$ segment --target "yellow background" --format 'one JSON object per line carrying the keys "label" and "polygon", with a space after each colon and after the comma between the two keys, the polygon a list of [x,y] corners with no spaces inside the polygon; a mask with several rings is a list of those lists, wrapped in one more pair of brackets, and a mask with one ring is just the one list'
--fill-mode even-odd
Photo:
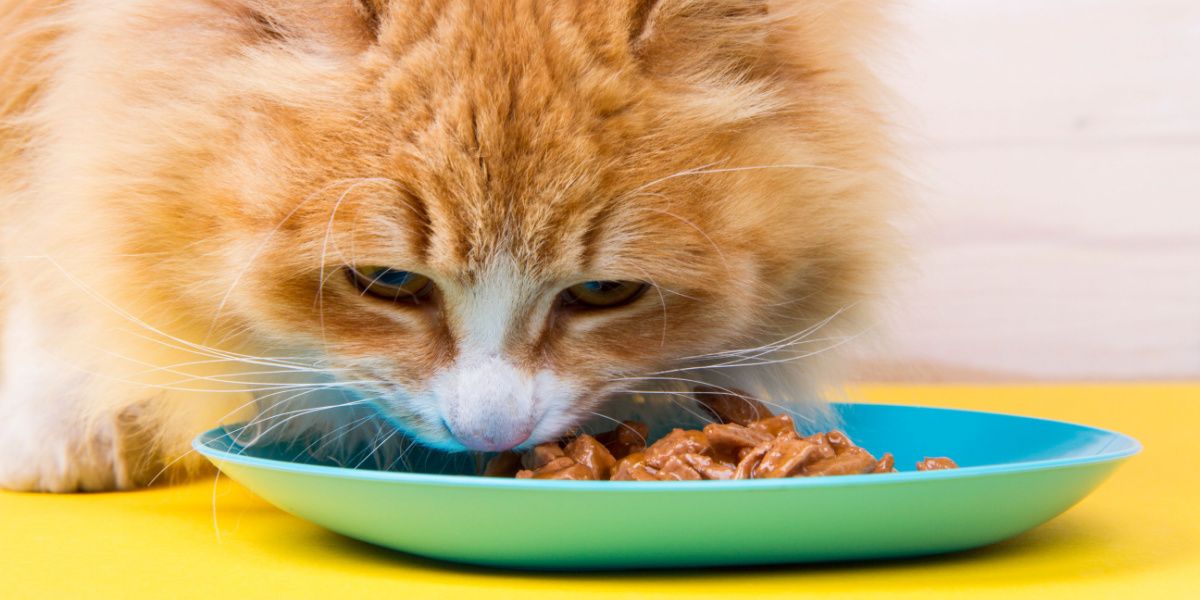
{"label": "yellow background", "polygon": [[0,598],[140,597],[153,598],[428,598],[465,597],[489,598],[588,597],[792,597],[816,593],[828,597],[1034,597],[1200,598],[1200,430],[1200,385],[1026,386],[989,387],[915,386],[863,387],[851,392],[854,399],[1001,411],[1068,420],[1122,431],[1140,439],[1146,447],[1095,493],[1063,515],[1025,535],[985,548],[946,556],[885,562],[754,568],[609,573],[549,574],[498,571],[439,563],[375,548],[328,532],[276,510],[225,479],[131,493],[59,496],[0,492]]}

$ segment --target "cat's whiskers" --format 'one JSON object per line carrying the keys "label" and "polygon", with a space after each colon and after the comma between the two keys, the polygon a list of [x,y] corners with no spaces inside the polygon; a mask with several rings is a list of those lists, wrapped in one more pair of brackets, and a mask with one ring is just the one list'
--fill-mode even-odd
{"label": "cat's whiskers", "polygon": [[287,357],[274,357],[240,354],[214,348],[185,346],[141,333],[135,330],[123,330],[123,333],[160,345],[165,348],[211,358],[259,366],[276,368],[282,370],[306,370],[312,368],[310,364],[311,360],[303,356]]}
{"label": "cat's whiskers", "polygon": [[[138,387],[189,393],[211,393],[220,394],[243,393],[254,393],[279,389],[288,389],[304,387],[311,387],[322,389],[341,387],[346,384],[341,382],[280,384],[259,384],[259,387],[227,387],[223,388],[183,387],[169,383],[162,384],[125,378],[89,369],[61,355],[45,350],[49,356],[54,358],[68,368],[103,381],[126,384]],[[248,382],[229,381],[233,385],[242,385]],[[348,382],[351,383],[371,383],[367,382]],[[109,352],[118,358],[122,357]],[[199,377],[194,379],[203,379]]]}
{"label": "cat's whiskers", "polygon": [[251,322],[247,322],[238,326],[229,328],[222,336],[212,344],[216,346],[222,346],[230,343],[234,341],[238,338],[254,330],[255,325]]}
{"label": "cat's whiskers", "polygon": [[659,298],[662,311],[662,331],[660,341],[660,348],[665,348],[668,331],[668,310],[663,290],[651,276],[643,269],[637,268],[644,278],[652,287],[656,292]]}
{"label": "cat's whiskers", "polygon": [[[273,413],[265,412],[257,416],[250,421],[227,434],[231,436],[239,435],[251,427],[258,427],[272,421],[270,426],[263,430],[257,432],[247,441],[238,440],[238,444],[244,447],[249,447],[256,444],[272,431],[298,418],[324,411],[367,404],[379,398],[364,398],[342,403],[297,409],[280,413]],[[309,390],[277,402],[274,406],[287,402],[292,402],[314,390]]]}
{"label": "cat's whiskers", "polygon": [[397,463],[403,461],[406,463],[406,467],[411,470],[411,465],[409,465],[405,459],[412,450],[417,447],[417,440],[407,437],[405,437],[406,444],[402,445],[399,451],[394,459],[390,461],[388,465],[381,470],[391,471]]}
{"label": "cat's whiskers", "polygon": [[698,173],[704,170],[719,164],[719,162],[713,162],[702,165],[688,168],[653,180],[640,185],[626,193],[622,196],[628,197],[632,197],[659,184],[669,180]]}
{"label": "cat's whiskers", "polygon": [[[741,351],[718,353],[719,358],[731,358],[725,362],[705,363],[688,367],[682,367],[651,373],[651,375],[710,370],[715,369],[774,365],[806,359],[828,352],[852,341],[871,331],[872,327],[868,326],[857,332],[849,335],[812,338],[789,336],[786,342],[775,343]],[[795,347],[829,340],[833,343],[819,349],[781,358],[764,358]],[[815,334],[821,327],[814,327],[807,331],[806,335]],[[820,324],[828,324],[828,319]]]}
{"label": "cat's whiskers", "polygon": [[800,331],[788,335],[778,340],[755,347],[722,351],[711,353],[681,357],[676,360],[682,362],[712,358],[720,358],[743,355],[749,352],[754,352],[775,347],[794,340],[800,340],[815,333],[819,330],[832,322],[838,317],[855,306],[855,304],[850,304],[835,311],[831,315]]}
{"label": "cat's whiskers", "polygon": [[[314,301],[317,309],[322,342],[327,348],[324,313],[324,288],[329,278],[326,275],[328,253],[338,211],[352,191],[364,184],[385,184],[396,189],[402,189],[401,185],[395,180],[383,177],[365,177],[346,180],[354,182],[340,194],[330,211],[326,224],[321,246],[321,253],[318,260],[319,276],[318,287]],[[332,242],[338,255],[343,254],[336,246],[336,241]],[[400,202],[413,211],[412,206],[402,200]]]}
{"label": "cat's whiskers", "polygon": [[647,376],[629,377],[621,377],[608,379],[611,382],[620,382],[624,381],[637,382],[677,382],[683,384],[683,389],[687,389],[693,386],[703,386],[711,388],[723,393],[742,398],[747,398],[751,397],[738,391],[705,381],[695,379],[680,377],[673,377],[655,376],[645,375]]}
{"label": "cat's whiskers", "polygon": [[134,331],[130,333],[177,349],[215,358],[239,358],[258,362],[266,366],[289,366],[285,362],[272,361],[260,357],[219,349],[189,341],[170,334],[140,319],[93,290],[50,255],[40,255],[46,260],[69,282],[87,296],[126,321],[135,325],[140,329],[148,331],[177,345],[168,344],[160,339],[147,337]]}
{"label": "cat's whiskers", "polygon": [[[100,347],[92,347],[96,352],[138,365],[150,367],[142,371],[133,373],[122,379],[127,382],[143,383],[130,378],[156,373],[164,373],[178,375],[183,378],[166,382],[160,385],[170,386],[193,381],[208,381],[235,385],[250,384],[262,387],[256,389],[270,389],[276,387],[292,387],[342,385],[350,385],[364,382],[354,381],[340,381],[335,383],[327,381],[277,382],[263,381],[243,381],[230,378],[269,375],[329,375],[335,371],[328,369],[295,369],[285,370],[275,369],[263,371],[234,371],[220,376],[195,374],[180,370],[178,367],[185,365],[221,362],[216,360],[184,362],[173,365],[159,365],[131,357]],[[210,391],[230,391],[225,388]],[[149,382],[143,382],[147,385],[156,385]],[[343,372],[350,369],[338,369]]]}
{"label": "cat's whiskers", "polygon": [[348,422],[336,427],[325,433],[309,444],[297,456],[297,458],[304,454],[312,455],[313,449],[324,444],[325,440],[333,436],[338,435],[344,430],[347,434],[368,422],[376,419],[375,415],[368,415]]}
{"label": "cat's whiskers", "polygon": [[726,173],[770,169],[803,169],[820,170],[847,174],[847,170],[826,165],[795,163],[752,165],[712,168],[721,162],[719,161],[682,170],[656,179],[641,185],[624,194],[628,196],[636,195],[661,183],[677,178],[697,175]]}
{"label": "cat's whiskers", "polygon": [[264,252],[271,240],[281,229],[300,209],[326,191],[338,185],[355,181],[357,179],[335,179],[306,196],[299,202],[266,234],[235,276],[233,281],[220,300],[210,324],[209,330],[204,339],[205,344],[214,331],[221,315],[235,289],[245,275],[254,264],[256,259]]}
{"label": "cat's whiskers", "polygon": [[[704,363],[692,366],[675,368],[649,373],[650,374],[666,374],[691,370],[717,368],[725,368],[765,364],[776,364],[776,359],[763,358],[795,347],[825,342],[834,342],[833,346],[816,351],[819,353],[841,344],[854,336],[833,336],[829,337],[799,339],[783,344],[756,348],[744,354],[732,354],[727,357],[719,357],[711,360],[729,359],[724,362]],[[797,358],[807,356],[807,354],[796,357]]]}
{"label": "cat's whiskers", "polygon": [[[336,367],[332,368],[315,367],[300,367],[276,368],[266,371],[238,373],[242,375],[247,374],[292,374],[296,373],[309,374],[324,374],[348,371],[353,369]],[[189,361],[160,366],[133,374],[138,375],[149,374],[166,369],[180,368],[192,366],[213,365],[227,363],[233,363],[242,364],[243,361],[236,359],[226,359],[215,358]]]}
{"label": "cat's whiskers", "polygon": [[621,390],[618,394],[638,394],[666,396],[669,401],[686,413],[696,418],[702,422],[714,422],[713,417],[694,411],[688,400],[693,400],[693,395],[689,391],[657,389],[659,390],[639,390],[629,389],[627,390]]}
{"label": "cat's whiskers", "polygon": [[705,230],[693,222],[672,212],[662,209],[647,207],[638,209],[671,217],[683,223],[698,232],[712,247],[728,273],[730,270],[730,266],[724,253],[719,246]]}
{"label": "cat's whiskers", "polygon": [[330,239],[334,230],[334,225],[337,213],[342,204],[348,195],[359,184],[355,183],[342,192],[331,208],[321,244],[321,251],[318,261],[319,274],[317,291],[314,300],[314,304],[317,309],[320,332],[323,346],[328,350],[328,343],[326,335],[324,312],[324,287],[327,282],[326,271],[326,262]]}
{"label": "cat's whiskers", "polygon": [[777,359],[765,360],[748,363],[737,363],[677,369],[677,372],[692,370],[744,367],[749,366],[767,366],[792,362],[814,357],[833,350],[854,340],[867,333],[870,329],[866,329],[855,334],[825,339],[836,340],[834,343],[813,351]]}
{"label": "cat's whiskers", "polygon": [[[361,467],[369,458],[376,456],[376,453],[390,440],[400,433],[398,429],[393,428],[391,432],[384,436],[371,446],[370,450],[366,452],[361,460],[355,464],[352,468],[357,469]],[[375,466],[379,466],[378,459]]]}
{"label": "cat's whiskers", "polygon": [[[626,393],[647,394],[655,394],[671,396],[673,402],[691,414],[701,419],[706,422],[716,422],[715,418],[710,415],[701,415],[689,409],[674,398],[683,398],[694,401],[694,396],[692,393],[664,390],[631,390]],[[728,395],[733,396],[748,402],[755,401],[772,408],[776,409],[776,411],[793,415],[795,414],[784,404],[742,394],[725,392]],[[805,416],[801,415],[801,418],[807,421],[813,420]]]}
{"label": "cat's whiskers", "polygon": [[585,413],[611,421],[617,424],[619,428],[627,429],[632,432],[640,438],[643,444],[648,444],[648,440],[640,434],[637,430],[630,426],[625,424],[624,422],[613,417],[597,412],[589,410]]}
{"label": "cat's whiskers", "polygon": [[[184,452],[165,464],[147,483],[147,487],[151,485],[174,465],[196,452],[195,448],[191,448]],[[236,454],[242,455],[245,451],[245,448],[252,445],[268,432],[265,431],[248,444],[244,444],[236,439],[236,435],[255,422],[252,420],[241,427],[231,431],[226,431],[225,436],[234,441],[241,447]],[[308,414],[322,410],[348,406],[358,403],[370,401],[368,398],[354,403],[347,403],[339,405],[333,405],[325,407],[317,407],[310,409]],[[372,417],[368,416],[353,423],[359,423],[370,419]],[[248,403],[242,405],[239,409],[259,400],[255,399]],[[271,406],[277,406],[283,402],[291,401],[291,399],[286,399]],[[217,476],[219,477],[219,470]]]}
{"label": "cat's whiskers", "polygon": [[[215,421],[219,423],[222,423],[229,418],[252,405],[257,404],[262,405],[266,400],[276,396],[289,393],[294,390],[283,389],[252,397],[249,401],[243,403],[226,413]],[[295,394],[284,399],[275,401],[265,408],[260,408],[255,417],[251,419],[251,423],[256,418],[263,415],[276,414],[271,412],[284,403],[296,400],[300,396]],[[380,396],[369,397],[368,400],[372,401],[379,398]],[[244,425],[249,425],[249,422]]]}

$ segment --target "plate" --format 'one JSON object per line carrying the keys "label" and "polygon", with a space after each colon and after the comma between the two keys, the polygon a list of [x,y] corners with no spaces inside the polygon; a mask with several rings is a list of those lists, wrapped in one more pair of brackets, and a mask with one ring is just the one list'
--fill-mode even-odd
{"label": "plate", "polygon": [[[900,473],[763,480],[662,482],[593,482],[502,479],[453,474],[470,472],[472,461],[459,455],[424,452],[412,467],[420,473],[334,467],[287,459],[297,453],[280,448],[242,449],[222,427],[200,435],[192,445],[228,476],[285,511],[346,536],[417,555],[472,564],[531,569],[611,569],[790,563],[919,556],[968,549],[1004,540],[1050,520],[1084,498],[1142,446],[1133,438],[1119,433],[1065,422],[984,412],[879,404],[834,404],[849,437],[875,455],[893,452]],[[949,456],[963,468],[955,470],[915,472],[915,463],[926,456]]]}

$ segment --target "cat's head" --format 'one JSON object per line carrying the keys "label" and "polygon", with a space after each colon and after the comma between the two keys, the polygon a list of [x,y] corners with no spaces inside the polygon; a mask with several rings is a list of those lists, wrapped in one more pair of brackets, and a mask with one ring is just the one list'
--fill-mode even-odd
{"label": "cat's head", "polygon": [[[769,342],[817,325],[869,292],[885,227],[880,199],[887,194],[877,123],[850,42],[867,3],[803,3],[786,13],[771,3],[748,0],[627,0],[619,2],[397,1],[225,1],[162,7],[149,3],[123,17],[127,64],[120,117],[138,121],[122,156],[140,169],[149,222],[172,224],[170,265],[159,261],[154,286],[172,285],[201,314],[267,339],[309,349],[407,431],[435,447],[497,450],[552,438],[594,412],[613,391],[636,389],[656,372],[705,362],[750,365],[795,357],[799,351],[720,354]],[[138,240],[142,250],[169,243]],[[136,236],[162,235],[146,226]]]}

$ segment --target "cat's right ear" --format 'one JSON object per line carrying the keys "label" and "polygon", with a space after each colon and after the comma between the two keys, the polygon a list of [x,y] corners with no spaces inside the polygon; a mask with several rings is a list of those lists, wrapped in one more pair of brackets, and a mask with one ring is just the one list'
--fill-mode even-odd
{"label": "cat's right ear", "polygon": [[743,73],[753,70],[767,49],[769,37],[778,20],[770,9],[768,0],[625,0],[622,5],[630,50],[646,69],[654,74],[687,76],[708,73]]}
{"label": "cat's right ear", "polygon": [[671,102],[694,120],[696,127],[732,125],[770,115],[778,111],[782,105],[778,92],[791,77],[791,66],[780,62],[781,31],[787,24],[772,8],[769,0],[618,0],[607,15],[616,26],[609,31],[614,42],[623,46],[639,70],[656,82],[655,89],[674,96]]}

